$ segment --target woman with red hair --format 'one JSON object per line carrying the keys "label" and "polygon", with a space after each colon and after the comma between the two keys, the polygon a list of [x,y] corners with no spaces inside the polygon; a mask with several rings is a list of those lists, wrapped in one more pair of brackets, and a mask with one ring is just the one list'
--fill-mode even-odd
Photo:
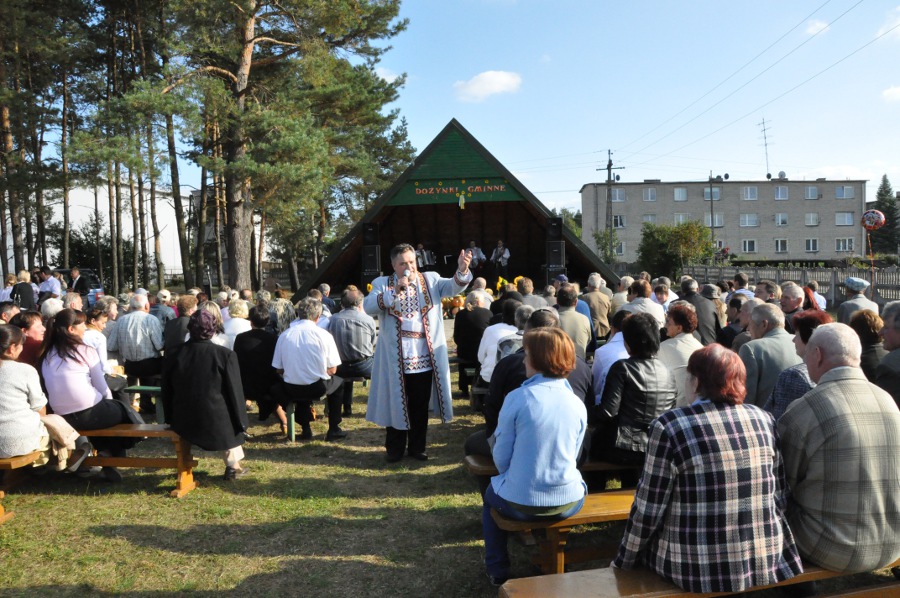
{"label": "woman with red hair", "polygon": [[644,565],[689,592],[736,592],[789,579],[802,572],[801,559],[784,513],[786,486],[781,455],[777,447],[774,418],[755,406],[743,403],[746,391],[746,370],[738,355],[716,343],[694,352],[688,362],[686,388],[694,403],[664,413],[652,423],[644,470],[614,566],[629,570]]}

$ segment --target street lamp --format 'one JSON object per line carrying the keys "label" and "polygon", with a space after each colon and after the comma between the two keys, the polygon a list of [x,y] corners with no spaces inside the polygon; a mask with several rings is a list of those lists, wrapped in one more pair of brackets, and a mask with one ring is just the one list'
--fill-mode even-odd
{"label": "street lamp", "polygon": [[713,183],[716,182],[722,182],[729,179],[729,174],[719,175],[713,176],[712,171],[710,171],[709,179],[710,199],[710,228],[712,244],[715,252],[715,234],[714,229],[715,225],[714,216],[714,206]]}

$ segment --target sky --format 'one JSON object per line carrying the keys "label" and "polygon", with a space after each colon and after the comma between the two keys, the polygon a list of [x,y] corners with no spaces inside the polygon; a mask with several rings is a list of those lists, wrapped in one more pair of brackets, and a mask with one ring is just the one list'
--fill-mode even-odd
{"label": "sky", "polygon": [[[404,0],[400,17],[409,20],[408,29],[390,41],[377,71],[386,79],[407,75],[394,108],[408,121],[410,141],[421,152],[454,117],[549,208],[581,209],[579,190],[585,184],[605,181],[608,150],[622,181],[696,181],[727,173],[732,180],[760,180],[783,171],[789,179],[868,179],[867,198],[871,200],[884,173],[900,191],[900,3],[896,0],[689,1],[511,0]],[[162,246],[166,268],[180,268],[173,214],[161,208]],[[74,197],[73,221],[86,219],[94,198],[84,191]],[[182,182],[199,188],[199,169],[182,162]]]}
{"label": "sky", "polygon": [[410,140],[420,152],[454,117],[548,207],[581,209],[579,190],[586,183],[605,181],[608,149],[622,181],[696,181],[727,173],[735,180],[762,180],[783,170],[789,179],[868,179],[867,199],[872,200],[883,173],[900,189],[900,3],[852,0],[713,2],[562,0],[406,0],[401,6],[401,17],[409,19],[408,29],[392,40],[378,68],[385,79],[405,73],[407,81],[395,106],[408,121]]}

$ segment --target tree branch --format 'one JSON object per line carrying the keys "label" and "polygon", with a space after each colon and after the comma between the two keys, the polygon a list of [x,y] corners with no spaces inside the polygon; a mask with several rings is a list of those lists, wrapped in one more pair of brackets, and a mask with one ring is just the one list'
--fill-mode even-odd
{"label": "tree branch", "polygon": [[273,38],[262,36],[264,37],[258,37],[251,40],[255,43],[266,42],[270,42],[276,45],[287,46],[291,47],[296,48],[300,47],[300,44],[282,41]]}
{"label": "tree branch", "polygon": [[229,71],[215,66],[206,66],[193,71],[192,71],[181,77],[174,82],[163,89],[162,93],[165,94],[169,92],[191,77],[198,75],[204,72],[210,72],[218,74],[230,80],[235,83],[237,83],[237,77]]}

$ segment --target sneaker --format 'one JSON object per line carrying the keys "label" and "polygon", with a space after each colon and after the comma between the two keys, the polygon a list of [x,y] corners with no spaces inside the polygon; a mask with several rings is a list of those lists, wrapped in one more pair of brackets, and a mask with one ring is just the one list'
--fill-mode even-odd
{"label": "sneaker", "polygon": [[245,467],[239,470],[231,467],[226,467],[226,469],[223,478],[226,481],[235,481],[244,477],[250,472],[249,468]]}
{"label": "sneaker", "polygon": [[329,429],[326,435],[326,441],[331,441],[343,439],[347,437],[347,433],[343,431],[340,427],[336,427],[332,429]]}
{"label": "sneaker", "polygon": [[114,467],[103,467],[101,471],[101,475],[102,479],[111,483],[119,483],[123,480],[121,473]]}

